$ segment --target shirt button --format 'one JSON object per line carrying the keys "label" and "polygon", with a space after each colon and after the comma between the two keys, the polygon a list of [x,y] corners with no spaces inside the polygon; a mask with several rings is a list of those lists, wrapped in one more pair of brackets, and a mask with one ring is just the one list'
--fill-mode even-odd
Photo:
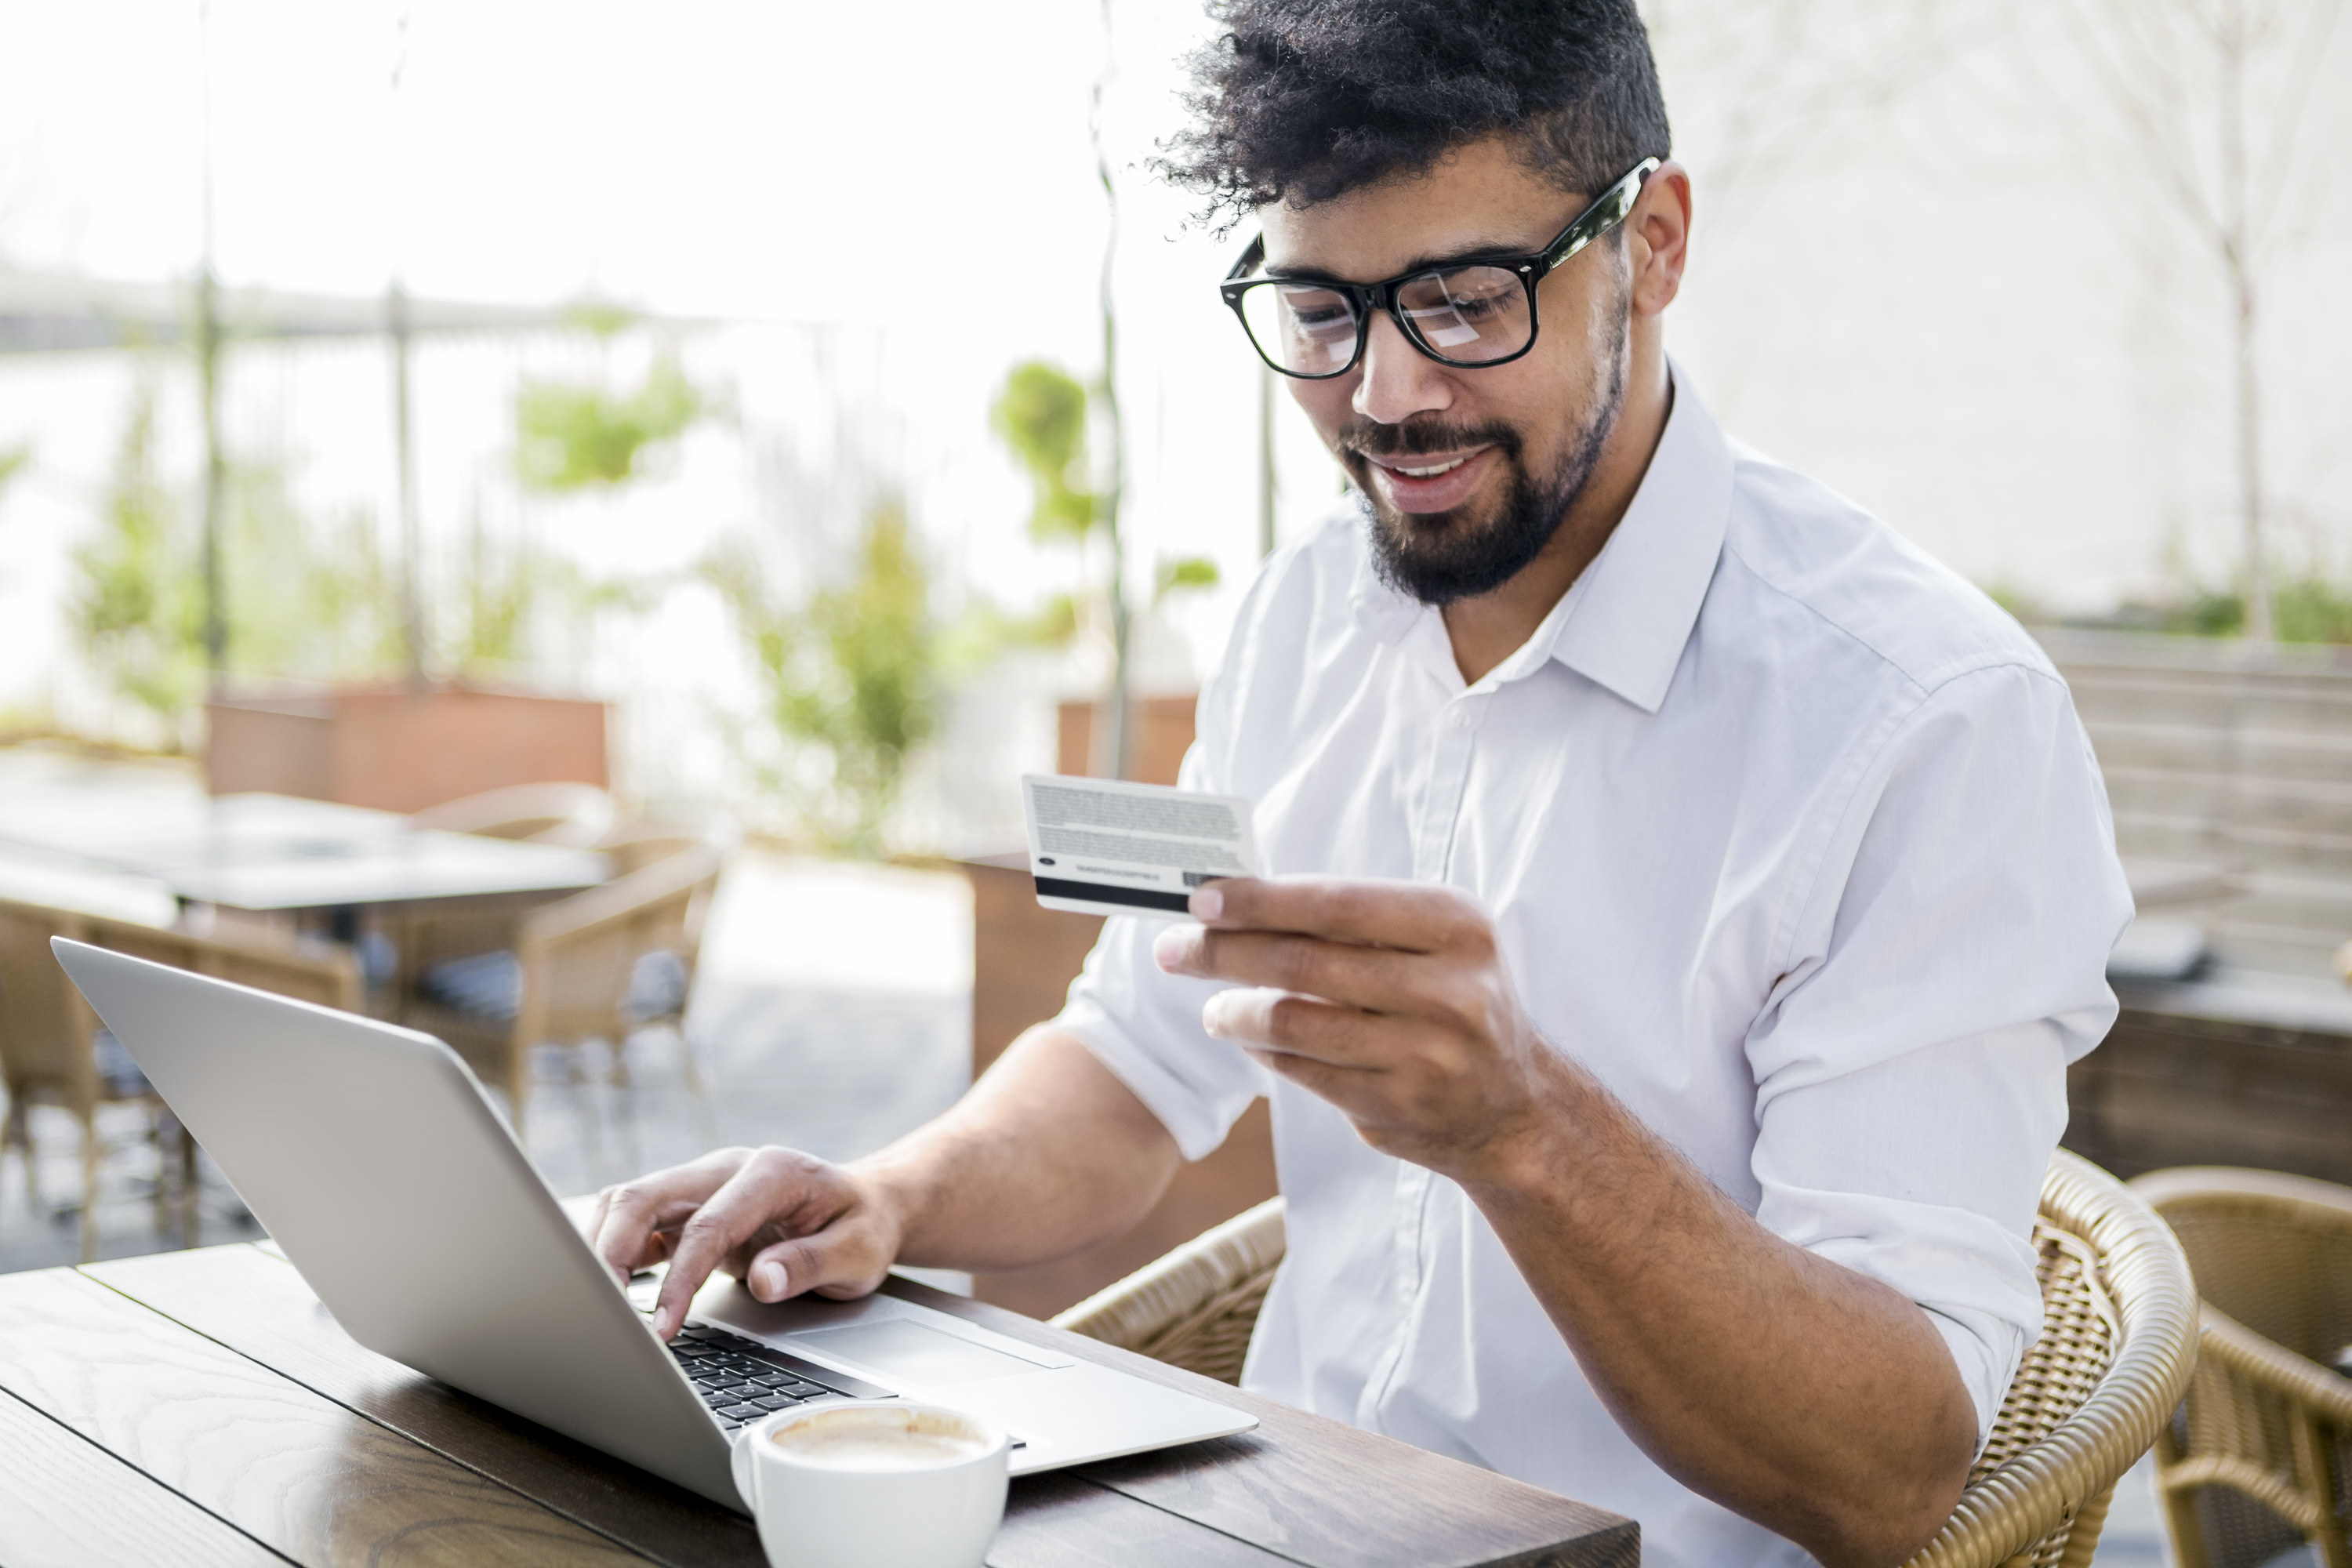
{"label": "shirt button", "polygon": [[1452,723],[1456,730],[1467,731],[1473,728],[1475,721],[1473,714],[1466,709],[1456,709],[1452,715]]}

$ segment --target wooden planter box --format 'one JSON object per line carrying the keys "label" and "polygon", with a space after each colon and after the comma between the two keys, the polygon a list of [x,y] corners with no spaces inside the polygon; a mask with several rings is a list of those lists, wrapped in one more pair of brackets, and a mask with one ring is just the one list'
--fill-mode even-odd
{"label": "wooden planter box", "polygon": [[2289,998],[2229,994],[2221,988],[2181,987],[2139,994],[2120,985],[2126,1006],[2103,1045],[2068,1070],[2071,1118],[2064,1144],[2124,1178],[2170,1166],[2212,1164],[2272,1169],[2352,1185],[2352,998],[2297,1008]]}
{"label": "wooden planter box", "polygon": [[[1261,1100],[1239,1121],[1224,1144],[1204,1160],[1181,1168],[1169,1192],[1145,1219],[1126,1234],[1056,1263],[1024,1270],[974,1276],[974,1292],[980,1299],[1042,1319],[1056,1313],[1276,1192],[1268,1106]],[[1046,910],[1037,905],[1025,853],[964,861],[973,889],[975,931],[972,1028],[973,1070],[976,1079],[1024,1029],[1056,1015],[1103,922],[1100,917]]]}
{"label": "wooden planter box", "polygon": [[[1174,785],[1184,756],[1195,736],[1196,695],[1131,699],[1130,718],[1135,730],[1131,745],[1129,777],[1138,782]],[[1082,776],[1090,773],[1096,726],[1105,721],[1106,705],[1099,701],[1065,701],[1058,708],[1057,772]]]}
{"label": "wooden planter box", "polygon": [[232,697],[206,704],[205,783],[212,795],[267,792],[406,813],[500,787],[572,781],[607,787],[606,708],[602,702],[449,684],[415,694],[404,686],[340,688],[305,692]]}

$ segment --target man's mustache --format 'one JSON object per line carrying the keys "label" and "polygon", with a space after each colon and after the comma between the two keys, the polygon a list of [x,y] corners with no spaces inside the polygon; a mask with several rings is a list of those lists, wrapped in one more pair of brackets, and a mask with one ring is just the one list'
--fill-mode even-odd
{"label": "man's mustache", "polygon": [[1369,458],[1392,459],[1461,450],[1467,447],[1491,445],[1499,447],[1507,458],[1517,458],[1522,444],[1516,431],[1500,423],[1465,424],[1412,419],[1391,426],[1358,417],[1339,428],[1334,442],[1340,453]]}

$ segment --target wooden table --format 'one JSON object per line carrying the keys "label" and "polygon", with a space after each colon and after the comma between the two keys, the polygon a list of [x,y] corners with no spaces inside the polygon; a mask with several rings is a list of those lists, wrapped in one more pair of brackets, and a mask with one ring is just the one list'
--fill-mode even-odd
{"label": "wooden table", "polygon": [[[763,1561],[748,1521],[362,1349],[343,1333],[291,1267],[261,1245],[237,1245],[0,1277],[0,1561],[14,1568],[66,1564],[154,1565],[667,1563],[684,1568],[757,1568]],[[1263,1425],[1242,1436],[1014,1480],[1005,1523],[987,1560],[993,1568],[1126,1568],[1161,1563],[1222,1568],[1423,1568],[1477,1564],[1592,1568],[1639,1563],[1634,1523],[1461,1463],[1295,1410],[990,1307],[893,1278],[887,1290],[1012,1334],[1254,1411]]]}

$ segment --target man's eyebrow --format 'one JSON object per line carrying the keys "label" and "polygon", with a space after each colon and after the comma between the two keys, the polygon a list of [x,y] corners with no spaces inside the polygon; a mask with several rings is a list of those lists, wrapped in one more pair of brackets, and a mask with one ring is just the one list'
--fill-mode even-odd
{"label": "man's eyebrow", "polygon": [[[1402,277],[1456,265],[1465,261],[1506,256],[1533,255],[1545,241],[1528,242],[1515,236],[1508,238],[1468,241],[1442,252],[1418,256],[1389,277]],[[1354,281],[1325,269],[1306,266],[1265,265],[1260,275],[1276,279],[1301,277]]]}

